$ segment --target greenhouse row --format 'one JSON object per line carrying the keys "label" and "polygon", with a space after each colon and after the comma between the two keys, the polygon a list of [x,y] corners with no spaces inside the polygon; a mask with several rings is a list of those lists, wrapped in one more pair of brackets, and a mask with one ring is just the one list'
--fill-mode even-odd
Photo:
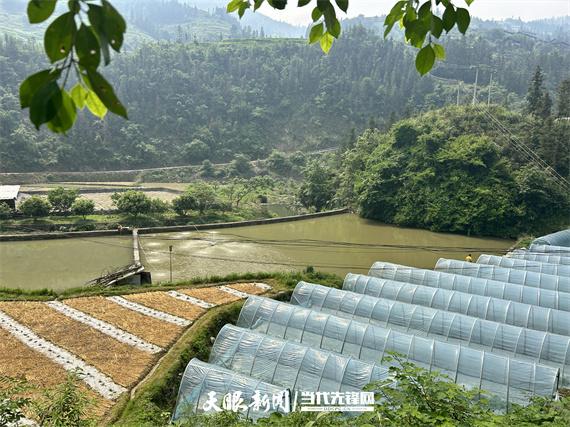
{"label": "greenhouse row", "polygon": [[347,274],[341,289],[303,282],[297,284],[288,303],[260,296],[251,296],[244,304],[235,325],[227,324],[219,332],[213,344],[208,362],[192,359],[182,378],[174,420],[187,414],[217,411],[237,395],[244,413],[254,420],[274,412],[287,412],[303,406],[302,396],[309,393],[358,396],[367,385],[377,391],[383,387],[397,387],[389,369],[405,360],[431,371],[438,371],[447,379],[470,389],[480,389],[497,411],[508,411],[513,404],[525,404],[534,396],[556,397],[559,388],[570,386],[570,246],[565,246],[570,229],[535,240],[528,250],[515,250],[503,256],[484,254],[474,263],[445,259],[438,260],[434,271],[382,262],[375,262],[367,275]]}

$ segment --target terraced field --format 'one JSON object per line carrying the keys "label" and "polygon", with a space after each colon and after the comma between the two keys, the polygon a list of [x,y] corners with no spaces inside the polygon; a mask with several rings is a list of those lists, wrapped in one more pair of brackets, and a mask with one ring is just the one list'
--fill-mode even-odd
{"label": "terraced field", "polygon": [[96,402],[95,414],[104,414],[117,398],[135,386],[151,369],[161,356],[193,322],[213,307],[265,292],[271,288],[267,285],[258,283],[240,283],[231,285],[163,292],[156,291],[109,297],[86,297],[44,302],[0,302],[0,375],[23,376],[39,389],[56,385],[62,381],[66,371],[77,370],[90,397]]}

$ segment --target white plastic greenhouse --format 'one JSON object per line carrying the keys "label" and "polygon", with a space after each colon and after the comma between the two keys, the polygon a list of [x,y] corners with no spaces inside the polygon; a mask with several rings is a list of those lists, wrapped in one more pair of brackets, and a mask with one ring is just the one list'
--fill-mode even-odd
{"label": "white plastic greenhouse", "polygon": [[532,244],[540,245],[544,245],[561,246],[566,247],[567,251],[570,246],[570,229],[566,229],[540,237],[534,240]]}
{"label": "white plastic greenhouse", "polygon": [[[523,403],[533,394],[550,395],[556,390],[559,372],[557,366],[547,366],[534,361],[494,354],[483,350],[437,340],[340,317],[265,298],[250,297],[243,308],[238,321],[238,325],[291,341],[301,342],[313,348],[322,348],[372,362],[383,361],[388,352],[397,352],[409,360],[429,370],[437,370],[447,375],[453,380],[470,388],[483,388],[491,392],[497,397],[497,401]],[[537,385],[536,378],[540,378]]]}
{"label": "white plastic greenhouse", "polygon": [[565,246],[556,246],[541,244],[531,244],[528,252],[535,253],[545,253],[558,255],[566,257],[570,257],[570,248]]}
{"label": "white plastic greenhouse", "polygon": [[216,397],[212,403],[218,408],[222,408],[224,395],[228,393],[242,392],[241,396],[246,404],[245,415],[254,420],[268,415],[264,408],[256,408],[250,405],[253,395],[257,390],[260,394],[277,395],[287,391],[280,387],[232,371],[219,366],[203,362],[197,359],[192,359],[187,366],[182,377],[175,410],[173,420],[184,418],[193,414],[208,412],[204,407],[211,396]]}
{"label": "white plastic greenhouse", "polygon": [[491,255],[483,254],[477,259],[477,264],[485,264],[498,266],[502,267],[536,272],[546,274],[570,277],[570,265],[551,264],[542,262],[516,259]]}
{"label": "white plastic greenhouse", "polygon": [[436,263],[435,270],[476,277],[485,278],[528,286],[564,292],[570,292],[570,278],[566,277],[545,274],[499,267],[490,265],[484,265],[468,262],[441,258]]}
{"label": "white plastic greenhouse", "polygon": [[562,335],[513,326],[422,306],[383,299],[308,283],[300,282],[292,295],[291,302],[308,308],[363,322],[424,336],[430,336],[441,340],[465,344],[477,348],[484,348],[509,355],[525,355],[544,361],[551,361],[566,372],[565,366],[570,363],[570,337]]}
{"label": "white plastic greenhouse", "polygon": [[362,275],[348,274],[344,281],[343,290],[369,295],[376,297],[429,307],[448,312],[457,313],[516,326],[570,336],[570,312],[542,307],[495,298],[438,288],[433,288],[408,283],[398,282]]}
{"label": "white plastic greenhouse", "polygon": [[534,240],[530,251],[514,250],[505,257],[482,254],[477,263],[440,259],[434,271],[382,262],[375,262],[368,275],[347,274],[342,289],[303,282],[298,283],[288,303],[251,295],[243,305],[236,326],[227,324],[219,331],[210,353],[209,364],[193,358],[188,365],[181,381],[174,420],[222,407],[228,395],[241,397],[245,416],[255,420],[275,411],[285,412],[288,406],[270,408],[259,404],[277,396],[294,406],[302,392],[357,393],[373,381],[395,386],[388,369],[397,362],[385,357],[395,352],[405,359],[429,370],[437,370],[467,388],[481,389],[488,394],[494,410],[508,410],[513,403],[526,404],[533,395],[555,397],[559,387],[570,387],[570,247],[568,241],[570,229]]}
{"label": "white plastic greenhouse", "polygon": [[226,324],[218,334],[210,355],[210,363],[221,366],[236,372],[256,378],[287,389],[299,390],[344,391],[360,390],[370,382],[388,379],[388,369],[377,363],[363,361],[352,357],[290,341],[268,336],[254,331]]}
{"label": "white plastic greenhouse", "polygon": [[553,255],[545,253],[531,253],[527,251],[518,249],[505,254],[509,258],[519,259],[549,263],[565,265],[570,265],[570,257],[568,257],[557,255]]}
{"label": "white plastic greenhouse", "polygon": [[432,287],[458,291],[470,294],[481,295],[548,308],[552,308],[566,311],[570,310],[570,293],[562,293],[551,290],[536,288],[482,278],[409,267],[385,262],[375,262],[369,272],[369,276],[395,280],[399,282],[409,283]]}

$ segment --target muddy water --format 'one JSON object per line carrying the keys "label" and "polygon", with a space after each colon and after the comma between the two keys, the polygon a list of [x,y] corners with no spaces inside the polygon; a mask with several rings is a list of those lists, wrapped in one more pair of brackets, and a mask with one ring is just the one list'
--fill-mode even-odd
{"label": "muddy water", "polygon": [[0,287],[31,289],[48,288],[58,290],[82,286],[89,280],[102,275],[112,270],[132,263],[132,241],[130,237],[97,237],[97,238],[10,242],[0,242]]}
{"label": "muddy water", "polygon": [[349,272],[365,273],[374,261],[380,260],[419,267],[432,268],[439,257],[463,259],[470,252],[475,260],[480,253],[503,253],[513,242],[508,240],[477,238],[389,226],[362,219],[355,215],[347,214],[308,220],[259,226],[235,228],[205,232],[182,232],[140,236],[143,250],[143,262],[152,273],[154,282],[168,281],[170,273],[170,261],[169,246],[172,246],[172,276],[175,281],[197,276],[224,275],[234,272],[299,270],[309,265],[321,270],[343,275]]}

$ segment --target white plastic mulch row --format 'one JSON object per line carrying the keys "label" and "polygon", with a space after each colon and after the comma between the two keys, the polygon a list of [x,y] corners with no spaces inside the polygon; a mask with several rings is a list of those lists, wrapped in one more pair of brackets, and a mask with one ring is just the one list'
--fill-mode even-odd
{"label": "white plastic mulch row", "polygon": [[241,298],[247,298],[251,295],[250,294],[224,286],[220,286],[219,289],[223,291],[238,297]]}
{"label": "white plastic mulch row", "polygon": [[134,335],[120,329],[106,322],[102,321],[62,303],[58,301],[51,301],[44,303],[52,308],[70,318],[93,328],[121,342],[147,352],[155,354],[163,350],[162,348],[148,342]]}
{"label": "white plastic mulch row", "polygon": [[184,327],[189,326],[192,322],[188,320],[157,310],[147,307],[141,304],[136,303],[119,296],[112,296],[106,298],[126,308],[140,313],[155,318]]}
{"label": "white plastic mulch row", "polygon": [[113,400],[128,390],[117,384],[111,379],[94,367],[89,365],[74,355],[37,335],[31,330],[0,311],[0,326],[6,330],[26,345],[42,354],[69,371],[77,371],[78,376],[90,387],[104,397]]}
{"label": "white plastic mulch row", "polygon": [[[238,297],[241,298],[247,298],[251,296],[251,295],[245,292],[234,289],[227,286],[219,286],[219,289],[223,291]],[[252,283],[252,285],[254,285],[259,288],[265,291],[266,291],[272,288],[268,285],[264,283]]]}
{"label": "white plastic mulch row", "polygon": [[206,309],[212,308],[216,305],[205,301],[196,298],[180,293],[176,291],[170,291],[166,293],[168,294],[168,295],[183,301],[188,302]]}

